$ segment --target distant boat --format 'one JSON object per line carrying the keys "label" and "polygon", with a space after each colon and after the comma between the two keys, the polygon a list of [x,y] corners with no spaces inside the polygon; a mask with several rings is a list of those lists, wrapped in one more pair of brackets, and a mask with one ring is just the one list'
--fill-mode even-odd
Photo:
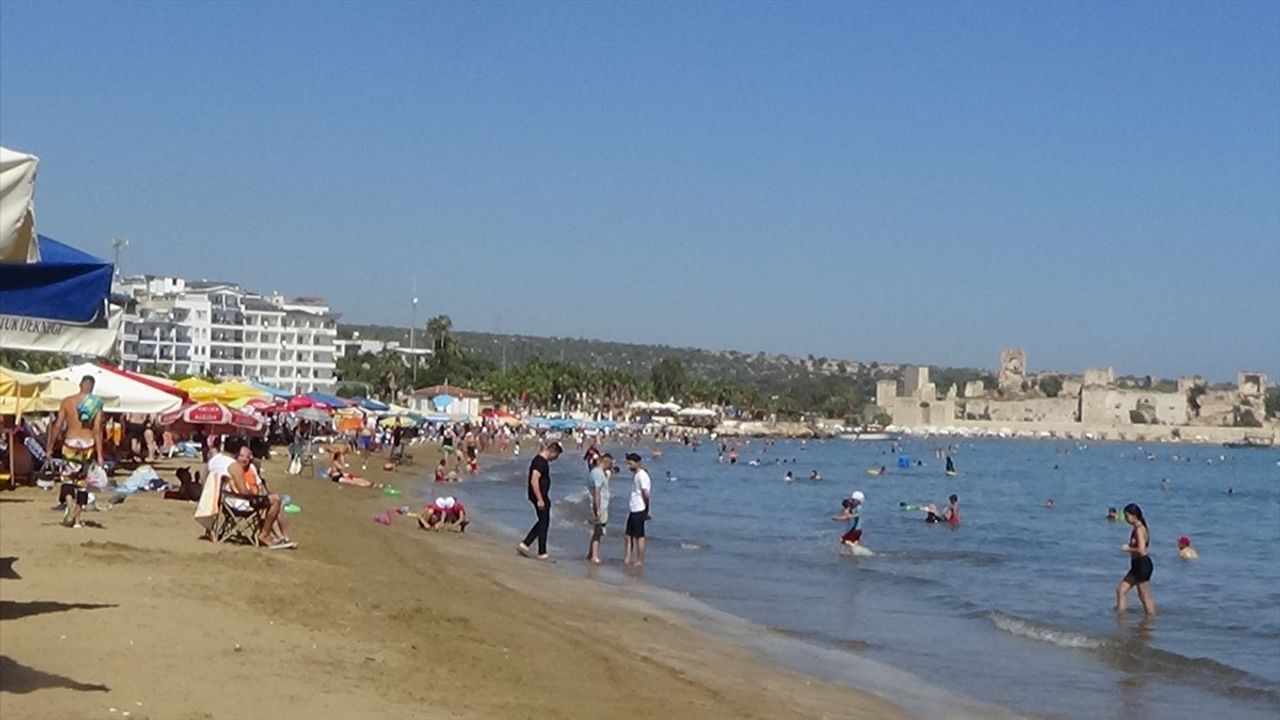
{"label": "distant boat", "polygon": [[1245,435],[1243,439],[1239,441],[1227,442],[1223,444],[1225,448],[1240,449],[1254,448],[1263,449],[1268,449],[1274,447],[1274,437],[1269,435]]}

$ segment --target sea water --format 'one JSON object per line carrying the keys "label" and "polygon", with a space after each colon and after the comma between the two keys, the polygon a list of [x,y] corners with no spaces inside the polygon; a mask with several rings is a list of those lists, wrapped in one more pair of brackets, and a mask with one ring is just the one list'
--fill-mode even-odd
{"label": "sea water", "polygon": [[[770,447],[758,439],[742,447],[737,465],[718,463],[715,446],[663,445],[664,457],[646,460],[654,484],[647,561],[642,573],[619,567],[630,475],[623,466],[613,481],[605,569],[588,569],[583,561],[589,536],[585,465],[571,449],[553,467],[551,550],[559,571],[582,572],[644,592],[666,591],[712,627],[717,614],[741,619],[761,630],[734,638],[805,672],[869,688],[928,718],[947,715],[953,703],[977,703],[1063,718],[1276,718],[1280,704],[1280,452],[1175,444],[1072,443],[935,438],[903,442],[779,441]],[[516,538],[534,519],[524,490],[526,460],[496,465],[447,492],[464,499],[479,522]],[[1142,506],[1150,527],[1157,617],[1147,620],[1132,592],[1129,613],[1113,614],[1114,588],[1128,568],[1129,525],[1106,521],[1106,509],[1133,502]],[[837,543],[847,524],[830,520],[853,490],[864,491],[863,542],[875,556],[855,557]],[[925,524],[922,513],[899,505],[944,504],[951,492],[960,496],[961,527]],[[1199,560],[1178,560],[1176,539],[1191,535]],[[938,447],[952,455],[961,474],[946,477]],[[870,477],[865,470],[884,465],[888,474]],[[604,447],[619,458],[631,448]],[[441,489],[427,484],[423,496]]]}

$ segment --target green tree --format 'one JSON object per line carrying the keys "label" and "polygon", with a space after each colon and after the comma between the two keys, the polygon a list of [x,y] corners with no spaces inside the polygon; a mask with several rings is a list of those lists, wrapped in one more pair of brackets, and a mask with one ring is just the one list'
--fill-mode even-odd
{"label": "green tree", "polygon": [[668,355],[664,357],[655,364],[650,372],[650,378],[655,396],[661,400],[665,400],[681,396],[688,381],[686,371],[682,362],[676,357]]}
{"label": "green tree", "polygon": [[1049,375],[1039,378],[1039,386],[1042,392],[1048,397],[1057,397],[1060,393],[1063,387],[1063,381],[1061,377],[1057,375]]}

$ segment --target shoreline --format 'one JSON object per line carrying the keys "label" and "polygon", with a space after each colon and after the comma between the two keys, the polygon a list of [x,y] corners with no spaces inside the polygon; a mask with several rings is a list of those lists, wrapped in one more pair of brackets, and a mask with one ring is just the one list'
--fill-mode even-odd
{"label": "shoreline", "polygon": [[[193,504],[143,495],[131,497],[112,511],[85,515],[101,527],[63,528],[49,507],[57,498],[31,487],[0,495],[0,552],[22,579],[1,579],[0,716],[15,718],[117,717],[150,718],[578,717],[675,718],[908,718],[907,714],[878,696],[797,673],[706,631],[634,593],[516,556],[500,539],[483,533],[421,532],[412,519],[397,517],[390,528],[371,522],[375,513],[408,503],[439,455],[434,446],[416,446],[417,464],[394,472],[361,471],[370,480],[392,482],[406,493],[401,496],[284,475],[281,459],[265,463],[274,492],[289,493],[304,512],[289,519],[298,551],[270,551],[198,540],[200,529],[192,519]],[[160,475],[171,478],[173,465],[165,464]]]}

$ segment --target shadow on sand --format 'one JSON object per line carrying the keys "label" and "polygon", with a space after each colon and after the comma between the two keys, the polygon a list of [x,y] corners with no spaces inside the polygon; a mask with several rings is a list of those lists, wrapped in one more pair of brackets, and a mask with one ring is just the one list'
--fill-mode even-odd
{"label": "shadow on sand", "polygon": [[28,601],[30,602],[0,600],[0,620],[13,620],[37,615],[79,609],[97,609],[118,607],[114,604],[90,603],[64,603],[53,601]]}
{"label": "shadow on sand", "polygon": [[0,693],[26,694],[44,689],[61,688],[84,692],[110,692],[106,685],[82,683],[67,677],[44,672],[22,665],[6,656],[0,655]]}

